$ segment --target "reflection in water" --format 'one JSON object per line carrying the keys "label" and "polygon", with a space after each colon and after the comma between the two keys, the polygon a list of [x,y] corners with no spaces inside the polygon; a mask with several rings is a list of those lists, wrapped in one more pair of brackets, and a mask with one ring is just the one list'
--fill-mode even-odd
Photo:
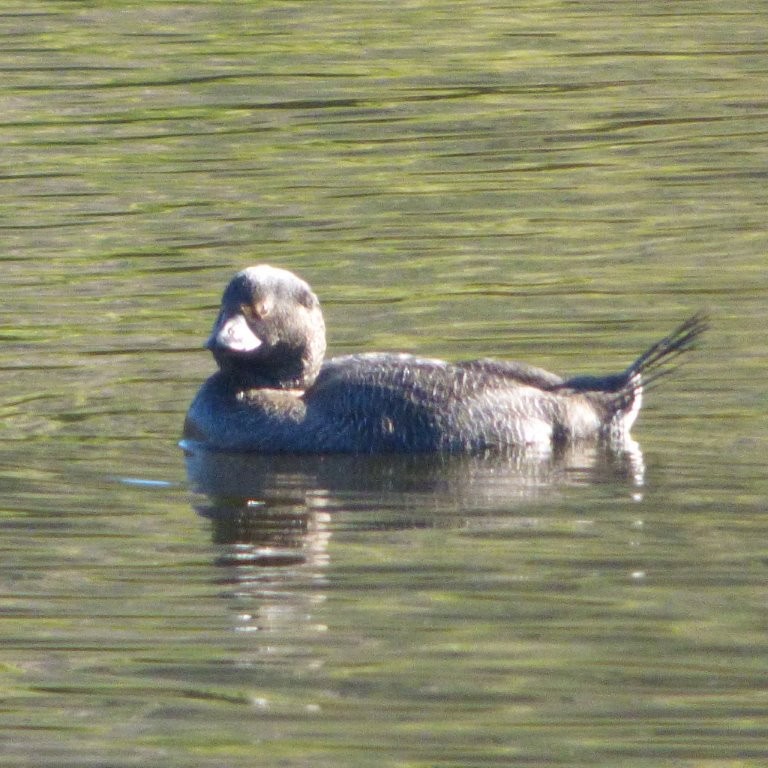
{"label": "reflection in water", "polygon": [[[225,548],[217,563],[226,573],[222,581],[232,589],[227,595],[244,605],[238,611],[238,630],[283,632],[293,637],[319,628],[312,623],[313,607],[322,600],[333,512],[377,510],[376,528],[398,528],[435,524],[435,518],[425,519],[431,510],[462,512],[503,509],[506,518],[515,502],[550,498],[565,486],[606,482],[625,482],[634,487],[643,484],[643,457],[636,442],[617,450],[597,443],[573,445],[557,453],[544,455],[520,452],[486,455],[338,455],[310,456],[231,454],[211,451],[187,440],[183,445],[189,481],[196,495],[195,509],[213,522],[213,541]],[[395,516],[387,516],[386,509],[395,509]]]}
{"label": "reflection in water", "polygon": [[[243,494],[244,488],[232,482],[230,492],[217,483],[215,495],[198,497],[194,508],[213,523],[213,542],[222,545],[222,551],[215,564],[223,570],[221,582],[226,588],[225,595],[237,605],[237,629],[241,631],[278,632],[291,637],[313,629],[311,619],[313,606],[324,599],[321,591],[328,541],[330,534],[328,526],[330,516],[321,510],[309,507],[290,492],[274,495],[268,503],[258,500],[254,494]],[[218,482],[227,480],[212,463],[203,462]],[[237,472],[237,467],[233,465],[223,471]]]}
{"label": "reflection in water", "polygon": [[423,454],[419,455],[280,455],[234,454],[210,451],[191,441],[183,441],[188,478],[194,490],[208,497],[211,505],[207,514],[212,517],[243,521],[273,508],[285,509],[294,506],[304,511],[323,497],[375,494],[379,504],[383,493],[415,493],[436,495],[461,507],[476,508],[491,503],[508,505],[516,499],[526,500],[549,495],[566,486],[624,480],[638,487],[643,485],[644,466],[642,454],[636,442],[630,441],[619,449],[597,442],[574,444],[552,452],[511,451],[478,455]]}
{"label": "reflection in water", "polygon": [[326,513],[279,506],[269,508],[245,501],[239,506],[225,503],[214,506],[198,505],[198,510],[212,520],[214,528],[214,541],[225,546],[216,563],[225,572],[220,582],[227,587],[225,594],[238,605],[237,629],[241,631],[280,632],[289,637],[296,637],[299,633],[319,629],[311,624],[313,606],[324,599],[321,589],[324,581],[323,571],[327,561],[328,523],[329,517]]}

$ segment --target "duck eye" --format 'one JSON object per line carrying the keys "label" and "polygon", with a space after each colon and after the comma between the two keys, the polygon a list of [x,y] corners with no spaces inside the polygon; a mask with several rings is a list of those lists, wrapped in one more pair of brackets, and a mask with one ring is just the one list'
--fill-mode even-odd
{"label": "duck eye", "polygon": [[249,322],[253,322],[262,319],[268,315],[272,308],[271,302],[265,300],[263,301],[259,301],[252,304],[241,304],[240,309],[242,314]]}
{"label": "duck eye", "polygon": [[252,308],[254,315],[258,318],[263,318],[270,314],[272,308],[272,304],[269,300],[264,300],[255,303]]}

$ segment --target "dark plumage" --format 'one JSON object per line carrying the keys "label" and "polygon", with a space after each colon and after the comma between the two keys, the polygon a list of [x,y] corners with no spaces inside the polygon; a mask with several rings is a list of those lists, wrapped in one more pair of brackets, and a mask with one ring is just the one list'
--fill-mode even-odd
{"label": "dark plumage", "polygon": [[264,265],[248,268],[235,275],[223,294],[222,306],[207,345],[221,369],[205,382],[189,408],[183,435],[215,449],[269,453],[299,453],[466,452],[490,449],[529,448],[548,450],[557,444],[593,439],[624,442],[641,406],[643,384],[669,371],[661,366],[690,349],[707,325],[705,317],[696,315],[649,349],[623,372],[605,377],[577,377],[564,380],[554,374],[520,363],[487,359],[454,363],[399,354],[360,354],[338,357],[324,362],[325,332],[319,301],[307,284],[290,272]]}

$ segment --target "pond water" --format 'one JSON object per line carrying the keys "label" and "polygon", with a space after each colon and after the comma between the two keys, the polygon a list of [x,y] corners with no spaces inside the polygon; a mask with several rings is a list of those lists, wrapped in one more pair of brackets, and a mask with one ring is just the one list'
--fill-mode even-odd
{"label": "pond water", "polygon": [[[3,301],[0,310],[0,548],[0,764],[18,766],[759,766],[768,763],[767,388],[768,11],[750,2],[456,3],[416,2],[5,3],[0,18],[0,219]],[[574,452],[548,460],[477,457],[285,458],[187,456],[177,445],[186,406],[214,365],[202,346],[226,281],[239,267],[264,262],[292,269],[310,281],[324,304],[331,354],[391,349],[456,359],[491,356],[521,359],[564,374],[615,371],[700,307],[710,311],[712,328],[698,352],[649,396],[634,433],[639,451],[620,460],[597,452]]]}

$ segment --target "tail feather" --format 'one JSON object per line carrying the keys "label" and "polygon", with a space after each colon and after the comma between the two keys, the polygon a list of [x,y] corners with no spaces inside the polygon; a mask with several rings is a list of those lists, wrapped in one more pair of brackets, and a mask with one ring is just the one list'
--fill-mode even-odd
{"label": "tail feather", "polygon": [[676,370],[678,366],[669,367],[670,363],[681,355],[693,349],[697,340],[709,326],[708,317],[703,313],[697,313],[683,322],[670,334],[654,344],[634,361],[624,373],[629,381],[638,374],[642,377],[642,383],[646,386],[664,376]]}
{"label": "tail feather", "polygon": [[578,376],[561,383],[556,389],[566,389],[583,394],[592,401],[595,408],[600,412],[610,432],[627,433],[637,416],[641,406],[643,392],[652,384],[677,369],[678,365],[669,364],[694,348],[697,340],[709,326],[708,317],[703,313],[697,313],[683,322],[667,336],[652,345],[644,352],[623,372],[607,376]]}
{"label": "tail feather", "polygon": [[608,396],[607,403],[614,410],[613,425],[621,431],[628,432],[638,415],[642,402],[643,393],[652,385],[662,378],[677,370],[680,364],[669,365],[674,361],[694,348],[697,340],[709,326],[708,317],[703,313],[697,313],[683,322],[667,336],[655,343],[637,358],[620,376],[624,384]]}

